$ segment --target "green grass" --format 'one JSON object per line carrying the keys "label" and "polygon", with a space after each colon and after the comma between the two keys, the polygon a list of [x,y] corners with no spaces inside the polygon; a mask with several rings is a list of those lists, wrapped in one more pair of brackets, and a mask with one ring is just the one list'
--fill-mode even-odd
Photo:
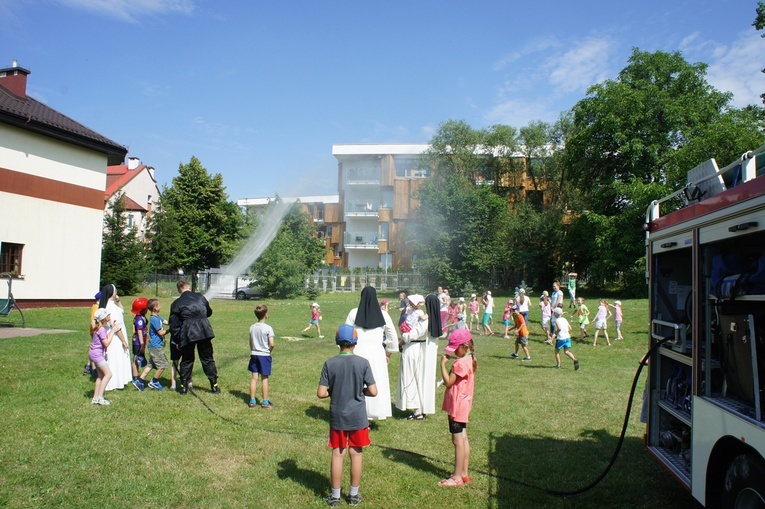
{"label": "green grass", "polygon": [[[266,301],[277,337],[270,394],[276,405],[271,411],[248,408],[248,327],[254,320],[255,301],[213,301],[214,348],[223,394],[212,396],[198,361],[195,367],[195,395],[182,396],[169,390],[138,392],[131,387],[107,394],[111,407],[91,406],[92,382],[81,374],[89,342],[86,332],[88,309],[33,309],[25,312],[29,326],[77,331],[0,340],[0,405],[4,434],[0,447],[0,506],[5,507],[264,507],[321,507],[329,486],[328,401],[315,398],[322,362],[337,352],[332,340],[334,329],[357,303],[358,295],[324,294],[318,299],[322,306],[324,340],[299,334],[309,321],[309,301]],[[554,363],[552,347],[543,345],[536,308],[532,314],[530,347],[533,361],[527,365],[508,358],[513,340],[476,337],[478,369],[475,402],[468,430],[471,446],[472,483],[464,489],[447,489],[436,485],[452,468],[453,448],[443,412],[422,421],[408,421],[395,409],[393,418],[374,424],[371,434],[374,445],[365,451],[362,490],[365,507],[688,507],[692,498],[642,447],[643,426],[638,419],[644,372],[620,457],[605,480],[584,494],[562,498],[542,490],[572,491],[587,485],[608,465],[620,433],[632,379],[647,345],[647,301],[623,300],[625,340],[610,347],[575,343],[573,349],[583,366],[577,373],[565,357],[562,370],[549,369]],[[399,356],[394,354],[390,364],[391,389],[395,393]],[[170,298],[162,298],[164,317],[169,310]],[[163,377],[163,385],[169,386],[169,370]],[[438,408],[444,391],[437,390]]]}

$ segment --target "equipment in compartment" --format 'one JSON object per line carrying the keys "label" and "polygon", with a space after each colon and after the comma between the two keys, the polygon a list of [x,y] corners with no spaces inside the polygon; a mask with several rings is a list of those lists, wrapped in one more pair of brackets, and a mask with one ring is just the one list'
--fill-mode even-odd
{"label": "equipment in compartment", "polygon": [[756,322],[754,315],[732,315],[720,314],[721,356],[721,363],[727,387],[728,393],[754,407],[755,413],[752,417],[759,421],[761,417],[760,404],[762,400],[765,383],[765,334],[762,328],[758,329],[755,325],[763,320],[760,316]]}

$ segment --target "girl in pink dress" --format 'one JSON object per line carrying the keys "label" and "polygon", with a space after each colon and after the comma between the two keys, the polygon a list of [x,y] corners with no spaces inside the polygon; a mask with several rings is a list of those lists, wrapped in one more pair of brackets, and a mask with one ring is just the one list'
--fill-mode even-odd
{"label": "girl in pink dress", "polygon": [[[455,449],[455,466],[452,475],[440,481],[439,486],[458,487],[470,482],[468,471],[470,448],[466,430],[469,416],[472,406],[474,387],[474,375],[477,365],[473,354],[474,348],[471,333],[466,329],[457,329],[450,336],[441,361],[441,372],[446,389],[442,409],[447,412],[450,432]],[[457,358],[452,364],[451,369],[447,370],[447,364],[450,358],[450,354],[454,354]]]}

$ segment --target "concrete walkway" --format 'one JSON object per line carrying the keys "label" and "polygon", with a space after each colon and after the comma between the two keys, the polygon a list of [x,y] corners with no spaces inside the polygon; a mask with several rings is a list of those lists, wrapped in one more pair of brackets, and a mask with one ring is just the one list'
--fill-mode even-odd
{"label": "concrete walkway", "polygon": [[49,329],[26,328],[7,326],[0,326],[0,339],[4,339],[18,337],[27,337],[36,336],[42,334],[56,334],[60,333],[77,332],[69,330]]}

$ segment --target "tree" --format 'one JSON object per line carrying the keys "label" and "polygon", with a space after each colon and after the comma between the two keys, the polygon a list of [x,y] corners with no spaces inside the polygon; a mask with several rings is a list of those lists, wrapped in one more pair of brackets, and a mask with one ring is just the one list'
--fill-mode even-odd
{"label": "tree", "polygon": [[550,149],[552,134],[552,127],[548,123],[540,121],[532,121],[527,126],[520,128],[520,139],[523,153],[525,157],[526,170],[527,174],[532,180],[534,190],[539,190],[538,177],[545,177],[545,169],[546,163],[550,155]]}
{"label": "tree", "polygon": [[[759,31],[765,28],[765,2],[759,0],[758,5],[756,12],[756,16],[755,20],[752,25]],[[765,92],[760,96],[764,104],[765,102]],[[765,33],[760,36],[765,38]],[[765,73],[765,68],[761,72]]]}
{"label": "tree", "polygon": [[[650,201],[670,193],[685,184],[687,170],[713,156],[725,164],[744,151],[759,145],[763,139],[760,109],[737,110],[730,107],[731,94],[715,90],[706,80],[706,63],[688,64],[680,53],[644,52],[634,49],[627,66],[619,74],[618,79],[591,86],[586,97],[573,107],[573,121],[565,147],[564,160],[568,182],[581,193],[581,208],[571,229],[589,233],[595,246],[585,242],[567,243],[564,257],[569,260],[589,260],[594,278],[604,281],[639,280],[635,273],[635,261],[644,255],[642,224],[646,208]],[[595,253],[585,253],[586,249],[595,249]]]}
{"label": "tree", "polygon": [[147,272],[144,243],[137,237],[137,231],[135,227],[128,227],[124,197],[124,193],[119,193],[110,204],[109,209],[104,218],[104,234],[102,243],[101,272],[100,282],[102,286],[109,283],[115,284],[122,294],[132,294],[137,290],[140,283],[145,279]]}
{"label": "tree", "polygon": [[318,268],[324,257],[324,240],[317,238],[316,229],[310,215],[300,210],[299,205],[295,203],[286,215],[275,238],[251,268],[253,276],[257,278],[266,295],[282,298],[294,297],[304,292],[304,278],[306,274],[312,272]]}
{"label": "tree", "polygon": [[152,259],[158,269],[182,269],[187,272],[194,273],[207,267],[216,267],[227,261],[235,252],[245,232],[245,216],[237,204],[229,201],[220,174],[210,175],[197,158],[193,156],[188,164],[179,166],[179,175],[172,180],[172,185],[164,188],[152,224],[153,233],[151,237]]}

